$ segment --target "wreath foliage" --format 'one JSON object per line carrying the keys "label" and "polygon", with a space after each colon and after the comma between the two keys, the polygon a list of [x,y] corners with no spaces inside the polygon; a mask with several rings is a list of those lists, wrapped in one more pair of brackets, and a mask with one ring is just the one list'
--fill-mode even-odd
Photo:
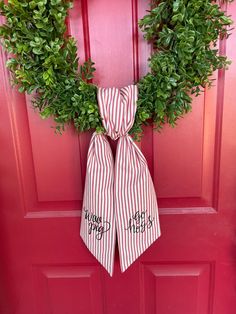
{"label": "wreath foliage", "polygon": [[[76,40],[72,37],[66,35],[66,27],[65,20],[73,2],[69,0],[8,0],[7,4],[0,0],[0,12],[6,19],[5,24],[0,27],[0,37],[5,48],[12,56],[7,62],[7,66],[10,70],[13,83],[18,86],[19,91],[34,95],[33,104],[43,118],[53,116],[56,123],[56,129],[61,132],[67,123],[72,122],[77,130],[81,131],[95,129],[99,132],[103,131],[97,103],[97,86],[91,83],[95,69],[93,61],[89,60],[80,65],[77,55]],[[149,60],[150,72],[137,82],[139,91],[137,112],[134,125],[131,132],[136,136],[142,132],[142,124],[152,119],[159,131],[165,122],[175,126],[178,119],[191,110],[191,94],[199,95],[204,87],[212,85],[211,74],[217,69],[226,68],[230,62],[226,56],[220,56],[217,46],[218,39],[227,38],[230,34],[230,25],[234,22],[221,10],[219,5],[210,0],[153,0],[148,14],[139,21],[139,26],[144,33],[144,38],[152,44],[153,51]]]}

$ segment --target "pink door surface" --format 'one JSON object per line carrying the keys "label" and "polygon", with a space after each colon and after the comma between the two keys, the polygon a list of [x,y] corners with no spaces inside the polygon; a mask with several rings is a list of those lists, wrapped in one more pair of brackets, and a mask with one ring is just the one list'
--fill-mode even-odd
{"label": "pink door surface", "polygon": [[[91,133],[77,134],[71,127],[61,136],[53,133],[51,120],[41,120],[31,107],[29,98],[11,88],[5,66],[6,54],[1,50],[0,60],[0,139],[1,143],[0,168],[1,217],[0,222],[0,314],[7,314],[178,314],[236,314],[236,143],[235,136],[236,114],[235,98],[236,74],[236,29],[227,42],[220,42],[219,46],[222,54],[226,53],[233,62],[228,71],[215,73],[216,85],[194,100],[192,112],[180,120],[176,128],[165,126],[160,134],[153,131],[151,127],[146,127],[144,138],[139,145],[147,159],[156,189],[160,211],[161,236],[123,275],[120,270],[118,253],[116,249],[114,276],[111,278],[86,248],[79,235],[80,221],[88,145]],[[100,86],[112,86],[121,87],[131,83],[147,71],[147,60],[150,50],[137,29],[137,19],[143,16],[148,5],[146,0],[93,1],[75,0],[68,21],[69,32],[78,39],[79,57],[83,60],[91,56],[97,67],[95,82]],[[236,1],[228,6],[228,12],[236,22]]]}

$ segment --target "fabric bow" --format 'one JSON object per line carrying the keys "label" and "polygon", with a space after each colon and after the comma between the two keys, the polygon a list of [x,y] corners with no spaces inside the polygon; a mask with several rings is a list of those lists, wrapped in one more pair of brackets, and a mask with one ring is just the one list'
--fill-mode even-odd
{"label": "fabric bow", "polygon": [[136,85],[130,85],[123,88],[98,88],[98,101],[100,113],[107,136],[118,141],[116,152],[115,165],[109,142],[104,134],[93,133],[88,150],[87,165],[80,234],[84,242],[90,251],[105,268],[112,277],[113,272],[115,245],[117,233],[121,269],[122,273],[161,235],[159,221],[158,208],[155,191],[145,158],[142,153],[128,133],[134,123],[138,90]]}

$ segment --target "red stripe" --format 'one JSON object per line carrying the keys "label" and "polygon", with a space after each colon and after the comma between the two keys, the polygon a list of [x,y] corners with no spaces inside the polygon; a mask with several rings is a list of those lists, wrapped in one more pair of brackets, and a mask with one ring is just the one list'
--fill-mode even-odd
{"label": "red stripe", "polygon": [[[117,148],[115,166],[114,165],[112,153],[108,142],[105,136],[94,133],[91,139],[90,145],[88,153],[86,178],[83,203],[83,210],[81,224],[81,235],[86,245],[93,254],[112,276],[114,265],[115,239],[115,232],[117,232],[121,269],[124,272],[161,234],[160,230],[157,201],[153,184],[145,158],[140,150],[128,134],[134,122],[136,109],[136,103],[138,95],[137,86],[130,85],[120,90],[116,88],[99,88],[98,93],[98,100],[100,113],[106,133],[109,136],[114,140],[119,138]],[[103,230],[110,223],[110,229],[102,234],[101,240],[99,238],[99,231]],[[92,220],[93,230],[90,230],[91,223],[88,219],[88,212]]]}

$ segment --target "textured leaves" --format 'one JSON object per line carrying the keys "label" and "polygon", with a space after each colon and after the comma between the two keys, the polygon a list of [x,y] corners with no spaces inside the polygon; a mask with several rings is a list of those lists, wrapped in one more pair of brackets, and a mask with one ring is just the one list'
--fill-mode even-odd
{"label": "textured leaves", "polygon": [[[72,5],[71,0],[8,0],[7,4],[0,0],[0,13],[6,17],[6,24],[0,27],[0,37],[5,48],[12,55],[6,63],[11,73],[13,82],[18,88],[20,92],[34,93],[35,97],[33,104],[40,112],[42,118],[53,116],[57,124],[56,129],[61,132],[69,121],[79,130],[87,130],[94,127],[98,132],[104,131],[99,114],[96,94],[98,88],[90,83],[95,70],[93,61],[88,60],[83,64],[79,64],[75,39],[65,35],[66,29],[65,21],[68,10]],[[131,132],[137,136],[142,130],[142,123],[146,124],[151,118],[159,131],[165,122],[174,126],[177,120],[191,109],[191,95],[199,95],[205,87],[211,85],[212,81],[210,77],[215,70],[226,67],[230,63],[225,56],[220,56],[217,47],[218,39],[227,38],[230,33],[231,18],[224,13],[216,3],[210,0],[153,0],[151,4],[151,11],[139,21],[139,25],[144,33],[144,37],[153,45],[153,53],[149,60],[150,72],[138,82],[139,91],[138,106],[134,125]]]}
{"label": "textured leaves", "polygon": [[199,95],[203,89],[202,87],[210,86],[213,81],[209,78],[215,69],[226,68],[230,63],[225,56],[220,56],[218,51],[215,47],[219,38],[227,38],[229,35],[229,27],[233,21],[221,10],[219,6],[210,0],[162,0],[160,1],[153,1],[151,5],[152,9],[139,22],[139,26],[143,30],[145,38],[153,44],[154,51],[150,58],[149,63],[151,72],[142,78],[138,84],[139,88],[138,111],[133,132],[140,130],[143,122],[144,113],[147,113],[147,117],[153,119],[158,129],[161,129],[162,125],[167,122],[171,125],[175,127],[177,119],[181,117],[191,109],[192,98],[188,95]]}
{"label": "textured leaves", "polygon": [[95,128],[102,129],[102,124],[99,116],[96,95],[96,86],[87,83],[93,76],[94,68],[91,59],[80,66],[81,71],[78,71],[79,66],[78,61],[76,43],[74,39],[65,35],[66,28],[65,24],[65,20],[68,10],[71,6],[71,1],[61,0],[35,0],[31,1],[25,0],[9,0],[7,5],[0,1],[0,13],[6,17],[6,24],[0,27],[0,35],[3,39],[3,44],[9,53],[13,53],[14,57],[10,58],[7,62],[7,66],[11,72],[13,83],[18,86],[18,90],[21,92],[33,93],[37,95],[33,101],[34,108],[38,108],[43,119],[53,116],[57,124],[56,129],[59,131],[63,130],[66,123],[72,122],[78,130],[87,130],[91,128]]}

